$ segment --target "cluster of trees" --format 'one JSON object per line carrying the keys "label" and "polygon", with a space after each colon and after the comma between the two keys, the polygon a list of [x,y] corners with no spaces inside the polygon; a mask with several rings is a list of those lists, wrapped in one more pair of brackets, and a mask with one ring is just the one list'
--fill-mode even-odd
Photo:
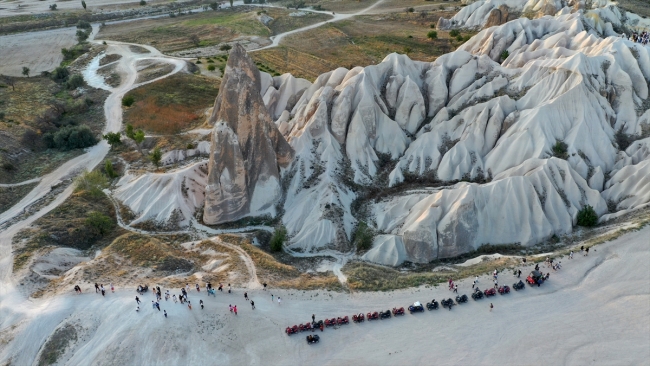
{"label": "cluster of trees", "polygon": [[95,145],[98,141],[88,126],[84,125],[79,125],[77,126],[65,126],[54,132],[45,133],[43,136],[43,141],[48,148],[54,148],[65,151],[80,148],[86,148]]}

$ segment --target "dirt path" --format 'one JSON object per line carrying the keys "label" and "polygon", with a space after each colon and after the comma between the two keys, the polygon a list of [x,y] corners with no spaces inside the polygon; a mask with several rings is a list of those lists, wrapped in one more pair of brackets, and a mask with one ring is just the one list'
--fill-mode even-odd
{"label": "dirt path", "polygon": [[249,275],[250,280],[246,287],[250,289],[262,289],[262,286],[258,279],[255,265],[251,257],[244,250],[237,246],[223,241],[218,238],[219,237],[215,237],[210,239],[210,240],[219,245],[221,245],[237,252],[247,268]]}

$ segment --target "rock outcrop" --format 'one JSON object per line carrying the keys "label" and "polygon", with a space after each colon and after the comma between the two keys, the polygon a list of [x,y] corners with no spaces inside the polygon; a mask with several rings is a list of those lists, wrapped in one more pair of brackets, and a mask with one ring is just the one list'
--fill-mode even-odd
{"label": "rock outcrop", "polygon": [[217,224],[234,221],[244,217],[266,214],[275,215],[275,205],[281,197],[280,172],[281,168],[289,164],[293,157],[293,150],[277,129],[264,103],[261,93],[261,74],[241,45],[235,45],[230,54],[225,72],[210,121],[214,128],[212,139],[203,221],[208,224]]}

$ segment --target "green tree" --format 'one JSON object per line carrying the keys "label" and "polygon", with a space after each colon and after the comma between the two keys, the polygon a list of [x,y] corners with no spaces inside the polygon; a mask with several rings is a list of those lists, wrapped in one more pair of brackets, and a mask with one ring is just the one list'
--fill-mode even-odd
{"label": "green tree", "polygon": [[161,151],[157,146],[152,152],[149,157],[153,164],[157,167],[159,167],[161,161],[162,155]]}
{"label": "green tree", "polygon": [[78,30],[79,29],[82,29],[91,30],[92,28],[91,24],[87,21],[83,20],[80,20],[77,25]]}
{"label": "green tree", "polygon": [[102,190],[108,187],[108,181],[107,177],[98,171],[85,171],[76,179],[75,184],[75,192],[83,192],[88,194],[94,197],[100,197],[104,194]]}
{"label": "green tree", "polygon": [[595,226],[598,222],[598,216],[592,206],[586,205],[578,212],[577,219],[577,225],[581,226],[590,227]]}
{"label": "green tree", "polygon": [[57,10],[57,4],[51,4],[49,7],[51,11],[53,11]]}
{"label": "green tree", "polygon": [[83,77],[79,74],[73,74],[66,83],[66,88],[70,90],[73,90],[84,85],[84,81]]}
{"label": "green tree", "polygon": [[128,124],[126,125],[125,134],[128,138],[133,139],[134,137],[134,127],[130,124]]}
{"label": "green tree", "polygon": [[374,233],[372,229],[364,222],[359,222],[359,223],[353,237],[353,242],[356,246],[358,250],[369,250],[372,246],[373,241],[374,237]]}
{"label": "green tree", "polygon": [[85,1],[83,0],[81,2],[81,4],[84,9],[85,10],[86,10],[87,6]]}
{"label": "green tree", "polygon": [[130,95],[129,95],[122,97],[122,105],[128,107],[132,106],[135,101],[134,97]]}
{"label": "green tree", "polygon": [[270,243],[271,251],[275,252],[279,252],[282,251],[284,242],[286,241],[287,233],[286,228],[283,226],[279,226],[281,227],[276,228],[270,241]]}
{"label": "green tree", "polygon": [[139,4],[142,6],[145,6],[146,5],[146,1],[145,0],[141,0]]}
{"label": "green tree", "polygon": [[207,66],[207,70],[210,71],[214,71],[216,69],[215,65],[211,64]]}
{"label": "green tree", "polygon": [[435,31],[430,31],[427,33],[427,37],[430,39],[437,39],[437,32]]}
{"label": "green tree", "polygon": [[76,31],[76,36],[79,43],[85,42],[88,38],[90,34],[90,32],[88,32],[84,31],[80,29]]}
{"label": "green tree", "polygon": [[145,135],[143,131],[139,129],[134,133],[133,138],[133,140],[139,145],[144,141],[145,137]]}
{"label": "green tree", "polygon": [[104,166],[104,170],[110,179],[111,178],[115,178],[119,175],[115,172],[113,165],[111,161],[107,159],[105,162]]}
{"label": "green tree", "polygon": [[501,60],[504,60],[508,58],[509,56],[509,52],[506,50],[504,50],[500,55]]}
{"label": "green tree", "polygon": [[215,11],[219,9],[219,4],[216,2],[214,2],[209,5],[212,10],[216,10]]}
{"label": "green tree", "polygon": [[22,75],[27,76],[25,77],[29,77],[30,69],[31,68],[26,67],[22,67]]}
{"label": "green tree", "polygon": [[121,134],[116,132],[110,132],[104,135],[103,134],[103,139],[107,141],[111,147],[115,148],[116,146],[121,144]]}
{"label": "green tree", "polygon": [[109,233],[114,227],[114,223],[112,219],[108,216],[96,211],[91,211],[85,221],[86,226],[91,230],[95,232],[99,236],[103,236]]}
{"label": "green tree", "polygon": [[455,29],[449,32],[449,36],[452,37],[456,37],[460,35],[460,31]]}

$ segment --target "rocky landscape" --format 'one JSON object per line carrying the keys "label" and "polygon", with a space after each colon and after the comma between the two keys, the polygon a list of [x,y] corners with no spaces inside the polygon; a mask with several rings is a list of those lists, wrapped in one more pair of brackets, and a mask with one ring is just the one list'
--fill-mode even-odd
{"label": "rocky landscape", "polygon": [[[650,49],[611,32],[615,29],[632,32],[648,22],[631,14],[622,14],[615,5],[604,2],[574,2],[562,8],[553,2],[529,1],[519,12],[535,12],[533,20],[523,17],[484,29],[457,50],[428,63],[414,61],[404,55],[390,54],[379,65],[334,70],[321,76],[313,83],[287,75],[275,78],[257,70],[240,46],[233,49],[210,123],[214,128],[203,222],[213,224],[236,221],[246,216],[277,215],[288,231],[287,251],[317,254],[324,251],[350,252],[358,223],[368,223],[375,233],[373,246],[362,258],[372,262],[399,266],[404,261],[424,263],[473,251],[483,245],[514,244],[531,247],[552,237],[572,233],[579,212],[589,205],[603,222],[648,205],[650,201],[650,113],[649,109]],[[479,1],[465,7],[450,21],[441,19],[438,26],[481,27],[491,18],[491,9],[504,4],[514,9],[508,1]],[[125,201],[136,213],[150,210],[135,207]]]}

